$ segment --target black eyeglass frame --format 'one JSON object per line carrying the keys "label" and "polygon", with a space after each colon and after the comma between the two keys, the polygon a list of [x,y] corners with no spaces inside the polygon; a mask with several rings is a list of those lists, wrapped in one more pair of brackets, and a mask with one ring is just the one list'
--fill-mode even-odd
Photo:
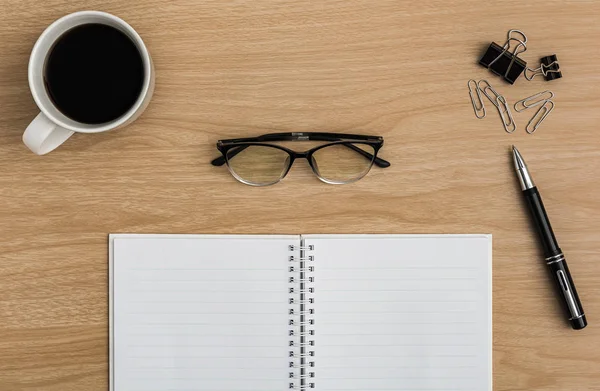
{"label": "black eyeglass frame", "polygon": [[[299,133],[293,132],[291,133],[279,133],[267,134],[256,137],[219,140],[216,147],[223,154],[210,163],[215,166],[221,166],[226,163],[230,172],[239,182],[255,186],[267,186],[280,182],[289,172],[295,160],[303,158],[307,160],[312,170],[318,178],[324,182],[332,184],[344,184],[354,182],[364,177],[370,170],[373,164],[384,169],[392,165],[387,161],[376,156],[383,145],[383,138],[379,136],[334,133],[308,132]],[[268,146],[287,152],[290,158],[280,177],[275,181],[268,183],[260,184],[248,181],[240,177],[229,165],[229,160],[250,146]],[[360,154],[371,161],[369,168],[360,176],[347,181],[335,181],[323,177],[319,172],[318,168],[314,165],[312,157],[315,152],[326,147],[339,144],[343,145]],[[326,141],[327,143],[302,152],[295,151],[282,146],[268,143],[272,141]],[[374,149],[372,154],[356,146],[355,144],[369,145]]]}

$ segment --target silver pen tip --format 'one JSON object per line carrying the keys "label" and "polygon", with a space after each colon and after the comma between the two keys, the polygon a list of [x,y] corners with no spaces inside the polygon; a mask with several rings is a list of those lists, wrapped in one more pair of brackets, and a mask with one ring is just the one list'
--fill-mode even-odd
{"label": "silver pen tip", "polygon": [[517,148],[513,145],[512,147],[513,157],[515,168],[515,169],[519,170],[524,168],[527,166],[526,165],[522,157]]}
{"label": "silver pen tip", "polygon": [[527,166],[521,155],[515,146],[513,145],[512,151],[513,155],[514,164],[515,168],[522,190],[526,190],[535,187],[535,184],[528,171]]}

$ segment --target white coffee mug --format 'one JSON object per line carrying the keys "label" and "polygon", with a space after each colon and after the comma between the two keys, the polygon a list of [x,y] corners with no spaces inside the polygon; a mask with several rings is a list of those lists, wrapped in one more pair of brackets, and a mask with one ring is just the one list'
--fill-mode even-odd
{"label": "white coffee mug", "polygon": [[[96,11],[82,11],[67,15],[57,20],[48,27],[41,35],[34,46],[29,60],[28,73],[29,86],[34,99],[41,112],[37,116],[30,124],[23,135],[23,141],[30,150],[39,155],[43,155],[55,149],[68,139],[74,132],[87,133],[98,133],[122,127],[132,122],[140,116],[147,106],[153,93],[155,76],[152,60],[146,47],[139,35],[131,26],[121,19],[108,13]],[[67,31],[79,25],[92,24],[104,24],[117,29],[127,35],[136,46],[140,53],[143,61],[144,75],[143,85],[140,94],[132,107],[122,116],[108,123],[96,124],[87,124],[76,121],[64,115],[54,104],[45,88],[44,73],[45,62],[56,41]]]}

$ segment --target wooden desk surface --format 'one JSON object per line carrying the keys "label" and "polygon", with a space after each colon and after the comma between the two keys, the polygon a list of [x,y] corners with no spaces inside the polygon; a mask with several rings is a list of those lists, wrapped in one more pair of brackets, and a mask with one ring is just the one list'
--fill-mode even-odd
{"label": "wooden desk surface", "polygon": [[[471,1],[331,0],[326,2],[269,0],[225,2],[217,0],[65,1],[1,0],[0,21],[0,391],[82,391],[107,389],[107,234],[113,232],[170,233],[492,233],[494,238],[494,390],[600,390],[600,197],[600,120],[599,73],[600,3],[592,1]],[[81,9],[101,9],[121,16],[139,31],[152,54],[157,72],[156,95],[140,121],[125,129],[98,135],[75,135],[56,151],[44,157],[34,156],[21,142],[22,131],[38,112],[27,87],[27,58],[38,35],[57,17]],[[386,143],[380,155],[393,163],[388,170],[374,168],[366,178],[353,185],[331,186],[319,182],[304,163],[296,166],[281,185],[257,189],[237,183],[224,169],[210,166],[217,139],[277,131],[321,131],[383,134]],[[586,330],[575,332],[565,324],[541,262],[513,172],[508,149],[513,142],[521,149],[544,195],[548,212],[567,257],[590,323]],[[520,80],[511,87],[475,63],[483,48],[492,40],[502,43],[509,28],[521,28],[529,37],[529,50],[521,56],[534,65],[541,56],[557,53],[565,77],[554,82]],[[494,108],[489,103],[487,119],[476,120],[470,105],[466,83],[469,78],[486,78],[512,102],[547,88],[555,92],[556,109],[533,137],[523,131],[531,112],[514,115],[519,128],[514,135],[505,134]]]}

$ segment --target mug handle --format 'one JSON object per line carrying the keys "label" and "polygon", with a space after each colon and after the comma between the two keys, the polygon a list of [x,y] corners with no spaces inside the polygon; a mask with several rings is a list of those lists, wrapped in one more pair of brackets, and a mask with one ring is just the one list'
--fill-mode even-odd
{"label": "mug handle", "polygon": [[38,155],[43,155],[48,153],[55,149],[67,140],[74,132],[59,126],[53,122],[43,113],[39,113],[33,121],[27,127],[23,135],[23,142],[31,151]]}

